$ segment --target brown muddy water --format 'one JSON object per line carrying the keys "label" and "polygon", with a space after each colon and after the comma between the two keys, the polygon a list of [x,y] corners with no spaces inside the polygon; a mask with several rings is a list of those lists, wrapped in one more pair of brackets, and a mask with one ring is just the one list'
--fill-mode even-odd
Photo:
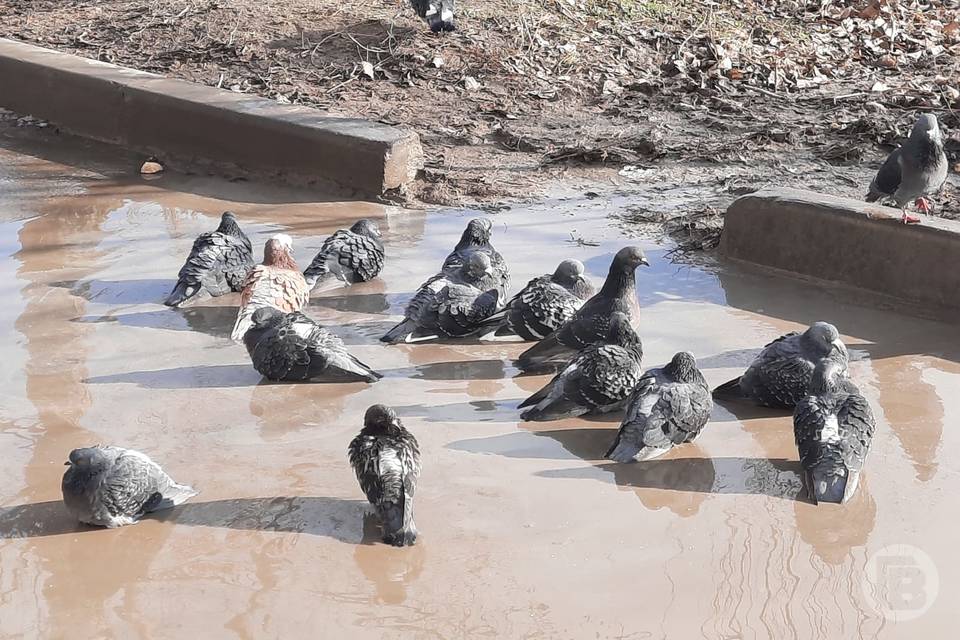
{"label": "brown muddy water", "polygon": [[[387,347],[377,342],[420,282],[439,266],[473,211],[410,212],[371,204],[303,202],[303,196],[202,179],[114,179],[109,160],[56,152],[20,141],[0,150],[0,381],[0,636],[53,638],[866,638],[947,637],[955,620],[960,567],[954,547],[960,477],[960,348],[957,327],[849,303],[837,292],[710,262],[671,263],[667,247],[642,240],[653,265],[637,277],[647,366],[659,365],[681,348],[695,353],[711,385],[730,379],[768,339],[817,319],[835,322],[850,347],[852,372],[877,414],[878,428],[860,492],[847,507],[813,506],[801,501],[790,417],[748,408],[718,407],[700,440],[653,462],[627,466],[601,460],[618,426],[607,419],[520,424],[515,406],[547,378],[519,378],[510,361],[525,347],[511,342]],[[228,335],[234,319],[233,296],[175,311],[160,304],[196,234],[213,228],[223,209],[234,209],[257,246],[277,230],[291,233],[302,266],[328,233],[363,215],[380,221],[389,257],[381,280],[315,297],[308,310],[387,377],[377,384],[283,386],[263,383]],[[177,510],[119,530],[86,529],[70,521],[58,500],[63,463],[72,448],[99,442],[141,449],[202,494]],[[368,404],[393,404],[422,444],[423,470],[416,511],[422,538],[414,548],[394,549],[380,543],[344,453]],[[567,257],[579,257],[599,284],[614,251],[627,242],[605,199],[564,198],[494,214],[494,242],[512,267],[515,288]]]}

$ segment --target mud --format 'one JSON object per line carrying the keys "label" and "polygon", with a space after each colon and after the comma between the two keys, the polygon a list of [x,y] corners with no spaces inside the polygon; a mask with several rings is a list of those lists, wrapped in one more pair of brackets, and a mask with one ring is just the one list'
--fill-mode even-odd
{"label": "mud", "polygon": [[[671,245],[640,239],[653,266],[638,273],[646,365],[658,365],[682,348],[695,353],[711,385],[730,379],[771,338],[819,318],[836,322],[851,350],[853,375],[878,415],[878,430],[858,497],[843,509],[802,502],[789,417],[757,409],[719,406],[699,441],[645,465],[621,466],[600,460],[618,425],[608,419],[519,424],[515,405],[546,378],[519,377],[510,360],[525,347],[513,341],[388,347],[377,342],[420,282],[435,270],[473,211],[421,212],[360,203],[312,202],[305,194],[173,176],[150,182],[122,176],[123,159],[0,136],[0,346],[3,397],[0,413],[0,637],[23,637],[682,638],[945,637],[960,576],[950,524],[957,518],[958,436],[960,359],[956,327],[844,301],[842,293],[702,260],[694,265],[670,262]],[[377,219],[385,233],[389,261],[381,280],[313,298],[308,311],[348,342],[356,355],[388,376],[377,384],[281,386],[263,383],[229,338],[234,296],[171,311],[160,304],[196,234],[214,227],[221,210],[233,209],[257,246],[279,229],[293,234],[298,261],[306,263],[325,235],[363,215]],[[69,449],[99,441],[142,449],[202,494],[177,510],[121,530],[93,530],[72,523],[58,501],[62,464]],[[424,469],[416,508],[423,539],[410,550],[381,545],[344,454],[367,406],[375,402],[394,404],[421,443]],[[581,195],[492,214],[495,244],[511,265],[515,288],[567,257],[580,258],[599,283],[615,250],[627,242],[613,206]],[[877,612],[865,591],[867,562],[885,546],[910,543],[931,557],[940,582],[927,613],[899,624]]]}

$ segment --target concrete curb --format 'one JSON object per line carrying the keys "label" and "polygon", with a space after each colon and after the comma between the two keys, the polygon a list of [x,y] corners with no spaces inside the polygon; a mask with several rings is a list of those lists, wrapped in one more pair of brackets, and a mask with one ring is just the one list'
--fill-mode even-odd
{"label": "concrete curb", "polygon": [[423,162],[419,137],[411,131],[358,119],[335,117],[309,108],[276,104],[272,101],[167,78],[0,38],[0,107],[48,120],[73,133],[123,146],[170,161],[204,164],[231,174],[249,174],[298,184],[315,185],[369,196],[400,188],[414,179]]}
{"label": "concrete curb", "polygon": [[875,293],[884,298],[905,300],[927,310],[960,311],[960,223],[923,215],[921,225],[901,224],[898,209],[795,189],[766,189],[739,198],[727,209],[720,246],[723,256],[820,280],[847,285]]}

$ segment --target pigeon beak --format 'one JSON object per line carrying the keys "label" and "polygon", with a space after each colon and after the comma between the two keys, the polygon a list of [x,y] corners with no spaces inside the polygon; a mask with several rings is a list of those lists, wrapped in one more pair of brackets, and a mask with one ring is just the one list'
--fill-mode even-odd
{"label": "pigeon beak", "polygon": [[68,461],[64,463],[64,466],[70,466],[71,464],[72,463]]}
{"label": "pigeon beak", "polygon": [[647,259],[644,257],[645,258],[641,258],[640,263],[641,264],[645,266],[649,267],[650,265]]}
{"label": "pigeon beak", "polygon": [[846,354],[847,352],[846,348],[842,341],[838,339],[832,342],[831,351],[841,354]]}

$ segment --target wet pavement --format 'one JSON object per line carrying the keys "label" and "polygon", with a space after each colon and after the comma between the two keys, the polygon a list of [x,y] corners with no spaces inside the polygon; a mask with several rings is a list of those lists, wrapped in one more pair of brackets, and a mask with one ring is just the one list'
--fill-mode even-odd
{"label": "wet pavement", "polygon": [[[114,157],[0,136],[0,384],[0,637],[409,638],[865,638],[946,637],[960,582],[960,562],[952,546],[960,483],[960,347],[957,327],[845,301],[844,293],[715,263],[672,263],[669,248],[640,239],[653,265],[637,273],[646,366],[660,365],[680,349],[693,351],[712,386],[735,376],[772,337],[822,318],[838,325],[850,349],[852,374],[877,414],[878,428],[860,490],[846,507],[814,506],[797,499],[799,483],[790,417],[759,409],[718,406],[700,440],[649,463],[617,466],[601,459],[618,426],[608,418],[520,424],[515,406],[547,377],[520,377],[510,361],[525,345],[507,341],[387,347],[377,342],[422,280],[435,272],[473,211],[406,211],[370,204],[307,201],[301,194],[197,178],[116,179]],[[389,252],[382,279],[314,297],[307,312],[344,338],[355,354],[387,377],[375,385],[278,385],[261,382],[242,347],[231,342],[234,295],[173,311],[161,305],[196,234],[213,228],[224,209],[235,210],[258,250],[273,232],[289,232],[302,267],[327,234],[364,215],[378,220]],[[72,523],[59,502],[63,463],[72,448],[99,442],[140,449],[202,493],[185,506],[120,530],[91,529]],[[494,243],[511,265],[514,290],[566,257],[580,258],[599,285],[613,253],[628,241],[605,199],[570,196],[494,214]],[[378,401],[394,405],[422,444],[423,472],[416,502],[421,541],[414,548],[396,549],[380,544],[345,454],[367,406]],[[872,584],[892,587],[884,600]]]}

